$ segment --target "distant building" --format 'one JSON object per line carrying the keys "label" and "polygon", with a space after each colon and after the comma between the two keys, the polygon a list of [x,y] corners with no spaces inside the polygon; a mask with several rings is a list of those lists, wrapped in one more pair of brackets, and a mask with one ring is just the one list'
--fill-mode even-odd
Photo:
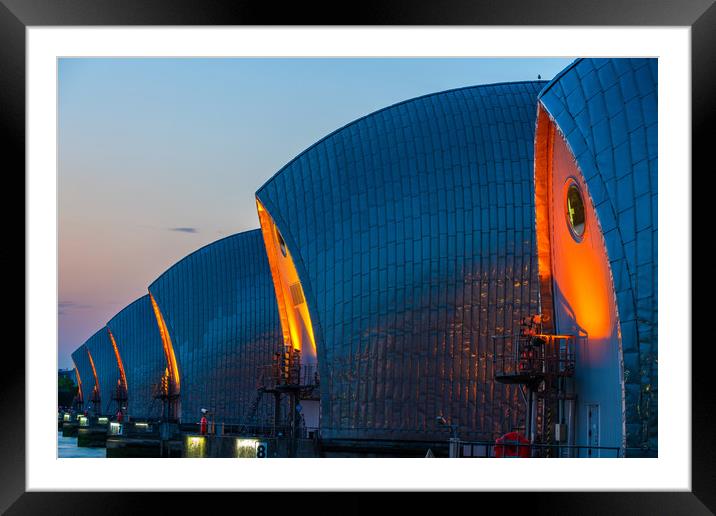
{"label": "distant building", "polygon": [[71,408],[78,392],[76,378],[74,369],[58,369],[58,407]]}
{"label": "distant building", "polygon": [[72,369],[59,369],[58,372],[58,377],[63,378],[67,378],[71,380],[72,382],[76,383],[75,378],[75,372],[74,368],[70,368]]}

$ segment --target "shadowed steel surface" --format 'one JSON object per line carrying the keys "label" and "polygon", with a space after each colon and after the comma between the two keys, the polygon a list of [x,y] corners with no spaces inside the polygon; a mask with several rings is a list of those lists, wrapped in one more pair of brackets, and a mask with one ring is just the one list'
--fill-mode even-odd
{"label": "shadowed steel surface", "polygon": [[435,421],[441,414],[464,438],[491,439],[521,423],[524,405],[516,387],[493,383],[490,336],[512,332],[523,315],[536,313],[538,306],[537,268],[534,239],[533,144],[537,95],[545,82],[522,82],[463,88],[409,100],[366,116],[329,135],[298,156],[259,189],[256,196],[274,220],[294,260],[314,326],[321,379],[321,433],[324,438],[444,439],[449,431]]}
{"label": "shadowed steel surface", "polygon": [[[118,409],[116,401],[112,399],[116,391],[117,384],[120,374],[116,356],[114,352],[106,326],[99,330],[84,343],[89,351],[94,365],[99,383],[99,388],[101,403],[101,407],[93,407],[99,415],[114,415]],[[86,405],[88,400],[84,400]]]}
{"label": "shadowed steel surface", "polygon": [[107,325],[115,339],[119,353],[122,359],[127,380],[127,414],[133,418],[153,418],[160,417],[162,412],[161,401],[153,399],[153,385],[159,383],[166,367],[166,361],[155,317],[148,294],[138,299],[126,307],[110,320]]}
{"label": "shadowed steel surface", "polygon": [[[260,230],[253,230],[228,237],[208,245],[182,259],[151,284],[149,290],[162,314],[171,338],[180,376],[181,422],[199,422],[201,408],[206,408],[215,422],[245,423],[252,403],[256,397],[258,367],[271,363],[273,353],[281,350],[282,338],[273,286],[262,236]],[[265,395],[258,407],[257,423],[271,423],[273,414],[272,400]]]}
{"label": "shadowed steel surface", "polygon": [[627,448],[657,448],[657,359],[658,355],[657,296],[657,59],[580,59],[560,73],[540,94],[540,101],[564,137],[587,184],[604,237],[612,273],[621,330],[625,403],[626,443]]}
{"label": "shadowed steel surface", "polygon": [[83,344],[72,353],[71,357],[75,367],[76,374],[78,377],[78,388],[82,397],[82,404],[77,408],[81,411],[88,407],[90,403],[95,382],[86,346]]}

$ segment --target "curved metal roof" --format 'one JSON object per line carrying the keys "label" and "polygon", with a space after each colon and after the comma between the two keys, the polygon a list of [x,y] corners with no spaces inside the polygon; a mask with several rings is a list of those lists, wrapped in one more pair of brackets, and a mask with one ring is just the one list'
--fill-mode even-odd
{"label": "curved metal roof", "polygon": [[321,376],[322,435],[331,438],[365,437],[419,439],[443,438],[445,430],[434,423],[440,413],[460,425],[461,436],[490,437],[516,424],[522,403],[516,390],[492,383],[487,357],[490,335],[512,330],[519,318],[537,308],[537,268],[534,248],[533,147],[537,94],[546,82],[518,82],[469,87],[428,95],[396,104],[355,121],[328,135],[292,160],[257,191],[257,198],[275,221],[291,253],[304,290],[315,330]]}
{"label": "curved metal roof", "polygon": [[658,136],[657,59],[578,59],[549,83],[540,94],[540,102],[555,121],[568,144],[587,183],[605,239],[615,286],[622,338],[624,364],[627,428],[627,446],[657,448],[657,363],[658,353],[657,238]]}
{"label": "curved metal roof", "polygon": [[86,346],[82,344],[70,355],[76,368],[76,373],[78,377],[78,386],[82,399],[82,406],[80,410],[84,409],[90,401],[95,382]]}
{"label": "curved metal roof", "polygon": [[159,401],[153,399],[152,385],[159,383],[166,367],[166,362],[161,339],[149,295],[145,295],[131,303],[114,316],[107,324],[115,340],[126,374],[127,386],[128,414],[135,419],[161,416],[161,406]]}
{"label": "curved metal roof", "polygon": [[115,403],[113,400],[117,383],[120,373],[118,363],[110,339],[106,326],[99,330],[84,343],[84,344],[89,351],[92,363],[93,362],[99,384],[101,407],[95,407],[95,410],[102,415],[112,415],[116,412]]}
{"label": "curved metal roof", "polygon": [[[243,423],[248,415],[248,410],[256,395],[256,377],[259,366],[270,364],[272,353],[281,349],[282,341],[275,297],[261,230],[252,230],[224,238],[195,251],[172,266],[149,286],[149,293],[154,297],[169,332],[181,382],[180,392],[182,420],[190,422],[200,417],[200,408],[211,410],[216,422]],[[261,405],[259,417],[268,418],[272,408],[268,399]]]}

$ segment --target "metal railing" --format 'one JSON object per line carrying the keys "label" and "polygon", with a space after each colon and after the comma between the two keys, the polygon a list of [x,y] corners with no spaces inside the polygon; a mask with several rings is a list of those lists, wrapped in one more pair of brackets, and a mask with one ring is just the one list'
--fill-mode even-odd
{"label": "metal railing", "polygon": [[458,447],[458,456],[462,458],[492,458],[496,457],[517,458],[525,454],[522,450],[527,450],[531,458],[553,457],[560,458],[620,458],[624,457],[622,448],[618,447],[578,445],[535,443],[522,443],[512,441],[500,444],[493,441],[460,441]]}
{"label": "metal railing", "polygon": [[302,365],[285,368],[278,364],[271,364],[263,366],[259,366],[257,378],[257,388],[269,390],[281,386],[291,385],[310,386],[318,386],[320,382],[318,374],[318,369],[316,365]]}
{"label": "metal railing", "polygon": [[[267,437],[286,436],[290,435],[290,426],[285,424],[276,426],[267,424],[227,424],[223,423],[209,422],[206,431],[206,435],[230,436],[241,437]],[[201,434],[201,424],[197,422],[195,423],[183,423],[179,425],[179,430],[184,433]]]}
{"label": "metal railing", "polygon": [[496,379],[507,379],[511,377],[546,376],[573,376],[575,367],[576,355],[576,344],[578,339],[586,339],[586,335],[561,335],[537,334],[528,336],[501,335],[492,337],[493,345],[493,371]]}

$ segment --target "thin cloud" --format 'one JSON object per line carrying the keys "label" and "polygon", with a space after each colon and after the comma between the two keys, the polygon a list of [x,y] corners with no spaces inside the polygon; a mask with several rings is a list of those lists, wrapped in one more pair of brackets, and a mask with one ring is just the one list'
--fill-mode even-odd
{"label": "thin cloud", "polygon": [[169,231],[177,232],[190,233],[198,233],[199,231],[197,228],[193,227],[175,227],[173,228],[168,228]]}
{"label": "thin cloud", "polygon": [[83,304],[72,301],[58,301],[58,315],[65,315],[69,310],[82,309],[88,309],[92,307],[91,305]]}

